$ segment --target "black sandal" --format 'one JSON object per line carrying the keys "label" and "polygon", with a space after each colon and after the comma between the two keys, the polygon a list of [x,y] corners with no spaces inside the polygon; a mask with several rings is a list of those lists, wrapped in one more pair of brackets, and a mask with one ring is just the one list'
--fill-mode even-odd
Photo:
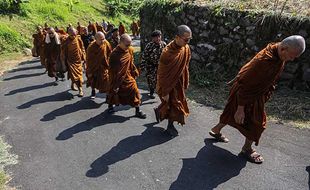
{"label": "black sandal", "polygon": [[217,134],[212,131],[209,131],[209,134],[213,137],[219,142],[221,142],[228,143],[229,141],[229,139],[225,137],[225,136],[220,133]]}

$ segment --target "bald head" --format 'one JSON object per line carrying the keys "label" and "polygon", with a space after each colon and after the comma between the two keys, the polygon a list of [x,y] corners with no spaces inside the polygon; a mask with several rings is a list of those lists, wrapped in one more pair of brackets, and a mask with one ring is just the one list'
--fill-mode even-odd
{"label": "bald head", "polygon": [[68,30],[68,34],[71,35],[76,35],[77,34],[77,30],[75,28],[71,27],[69,27]]}
{"label": "bald head", "polygon": [[177,34],[175,35],[182,36],[186,33],[190,33],[191,34],[192,33],[190,28],[186,25],[181,25],[177,27]]}
{"label": "bald head", "polygon": [[286,38],[281,42],[281,46],[284,47],[294,50],[299,53],[300,56],[305,50],[306,48],[305,40],[302,36],[298,35],[292,35],[294,36],[290,36]]}
{"label": "bald head", "polygon": [[123,34],[122,36],[121,34],[120,41],[121,42],[129,42],[130,41],[131,43],[131,37],[127,34]]}
{"label": "bald head", "polygon": [[121,34],[120,40],[120,44],[119,44],[122,49],[127,50],[131,44],[132,40],[130,36],[127,34],[123,34],[122,36]]}
{"label": "bald head", "polygon": [[97,44],[100,46],[104,43],[105,39],[105,37],[104,33],[100,32],[97,32],[95,35],[95,39]]}

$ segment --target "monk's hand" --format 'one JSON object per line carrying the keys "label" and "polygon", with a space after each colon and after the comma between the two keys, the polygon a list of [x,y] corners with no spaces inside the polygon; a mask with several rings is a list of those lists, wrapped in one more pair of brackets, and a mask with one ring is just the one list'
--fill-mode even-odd
{"label": "monk's hand", "polygon": [[235,122],[238,124],[243,124],[244,122],[245,115],[244,110],[244,106],[238,106],[237,110],[234,116]]}
{"label": "monk's hand", "polygon": [[118,93],[119,89],[120,88],[116,88],[112,90],[116,93]]}
{"label": "monk's hand", "polygon": [[169,100],[169,94],[163,97],[161,98],[166,102],[170,101]]}

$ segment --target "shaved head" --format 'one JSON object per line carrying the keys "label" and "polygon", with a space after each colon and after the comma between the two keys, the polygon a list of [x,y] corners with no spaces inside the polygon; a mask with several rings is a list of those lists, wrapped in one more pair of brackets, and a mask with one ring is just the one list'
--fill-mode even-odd
{"label": "shaved head", "polygon": [[77,34],[77,30],[75,28],[71,27],[69,27],[68,30],[68,34],[71,35],[76,35]]}
{"label": "shaved head", "polygon": [[305,40],[302,36],[298,35],[292,35],[294,36],[290,36],[286,38],[281,42],[281,46],[284,47],[286,47],[293,50],[297,51],[299,54],[300,55],[305,51],[306,47]]}
{"label": "shaved head", "polygon": [[100,38],[105,38],[105,36],[103,32],[100,31],[95,34],[95,39]]}
{"label": "shaved head", "polygon": [[181,36],[182,36],[186,33],[190,33],[191,35],[192,32],[190,28],[186,25],[181,25],[177,27],[177,31],[176,35]]}
{"label": "shaved head", "polygon": [[104,43],[105,39],[105,37],[104,33],[100,32],[97,32],[95,35],[95,39],[97,44],[100,46]]}
{"label": "shaved head", "polygon": [[120,41],[121,42],[129,42],[130,41],[131,43],[131,37],[127,34],[123,34],[122,36],[121,34]]}

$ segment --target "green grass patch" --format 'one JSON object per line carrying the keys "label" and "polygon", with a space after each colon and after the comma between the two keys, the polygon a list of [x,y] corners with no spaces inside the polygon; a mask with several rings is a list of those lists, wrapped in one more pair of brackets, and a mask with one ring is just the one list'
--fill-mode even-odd
{"label": "green grass patch", "polygon": [[0,190],[5,189],[6,184],[9,178],[6,174],[5,175],[4,168],[5,166],[17,164],[17,159],[18,159],[17,155],[11,154],[9,152],[9,148],[10,150],[11,146],[4,142],[3,137],[0,137]]}

